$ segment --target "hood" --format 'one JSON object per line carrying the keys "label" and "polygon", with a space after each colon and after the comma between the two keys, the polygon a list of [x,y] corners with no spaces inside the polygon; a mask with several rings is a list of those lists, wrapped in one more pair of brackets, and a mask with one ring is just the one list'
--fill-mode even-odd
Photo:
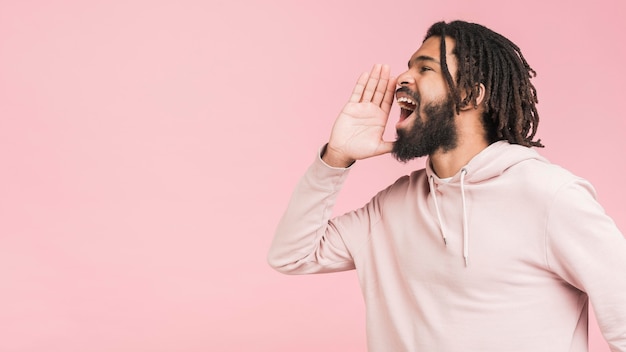
{"label": "hood", "polygon": [[465,189],[465,184],[479,183],[501,175],[507,169],[521,162],[532,159],[547,162],[547,160],[541,156],[533,149],[518,145],[514,145],[504,141],[499,141],[490,145],[470,160],[470,162],[463,167],[449,181],[444,181],[435,174],[429,159],[426,164],[426,172],[429,183],[430,191],[434,204],[444,246],[447,246],[446,232],[446,227],[442,220],[441,213],[437,199],[436,185],[443,183],[455,184],[460,184],[461,197],[462,201],[459,205],[463,210],[463,259],[467,268],[469,261],[469,243],[470,237],[468,225]]}
{"label": "hood", "polygon": [[[447,183],[459,183],[464,169],[465,170],[464,183],[479,183],[501,175],[505,171],[509,168],[523,161],[533,159],[548,162],[545,158],[540,155],[533,149],[519,145],[511,144],[506,141],[498,141],[493,143],[483,150],[473,158],[456,174]],[[426,172],[429,180],[432,176],[436,184],[443,182],[435,173],[431,165],[429,158],[426,163]]]}

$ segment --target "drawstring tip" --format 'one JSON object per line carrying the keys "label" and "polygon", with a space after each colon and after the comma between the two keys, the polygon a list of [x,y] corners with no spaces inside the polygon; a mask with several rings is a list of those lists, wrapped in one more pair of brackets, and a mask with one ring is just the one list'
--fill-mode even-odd
{"label": "drawstring tip", "polygon": [[447,240],[444,236],[443,238],[443,241],[445,246],[447,246]]}
{"label": "drawstring tip", "polygon": [[468,257],[466,256],[464,256],[464,260],[466,268],[468,265]]}

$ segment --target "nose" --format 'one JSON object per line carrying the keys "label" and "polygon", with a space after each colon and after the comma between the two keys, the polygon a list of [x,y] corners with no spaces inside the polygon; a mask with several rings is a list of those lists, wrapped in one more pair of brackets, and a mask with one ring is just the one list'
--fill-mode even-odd
{"label": "nose", "polygon": [[414,84],[415,80],[408,70],[398,76],[397,80],[397,84],[400,86],[410,86]]}

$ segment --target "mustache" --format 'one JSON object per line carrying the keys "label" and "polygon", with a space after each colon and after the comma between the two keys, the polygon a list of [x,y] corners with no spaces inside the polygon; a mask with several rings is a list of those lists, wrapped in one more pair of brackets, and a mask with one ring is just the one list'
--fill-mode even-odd
{"label": "mustache", "polygon": [[405,86],[400,86],[396,91],[396,95],[401,92],[406,94],[410,96],[417,104],[418,105],[420,105],[421,101],[421,99],[420,95],[416,92],[412,91],[412,90]]}

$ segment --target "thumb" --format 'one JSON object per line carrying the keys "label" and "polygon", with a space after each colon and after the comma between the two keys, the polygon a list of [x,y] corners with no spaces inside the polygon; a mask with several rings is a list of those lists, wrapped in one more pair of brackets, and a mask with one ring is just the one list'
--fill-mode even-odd
{"label": "thumb", "polygon": [[382,141],[379,145],[377,149],[377,155],[380,155],[389,153],[393,150],[394,142],[386,141]]}

